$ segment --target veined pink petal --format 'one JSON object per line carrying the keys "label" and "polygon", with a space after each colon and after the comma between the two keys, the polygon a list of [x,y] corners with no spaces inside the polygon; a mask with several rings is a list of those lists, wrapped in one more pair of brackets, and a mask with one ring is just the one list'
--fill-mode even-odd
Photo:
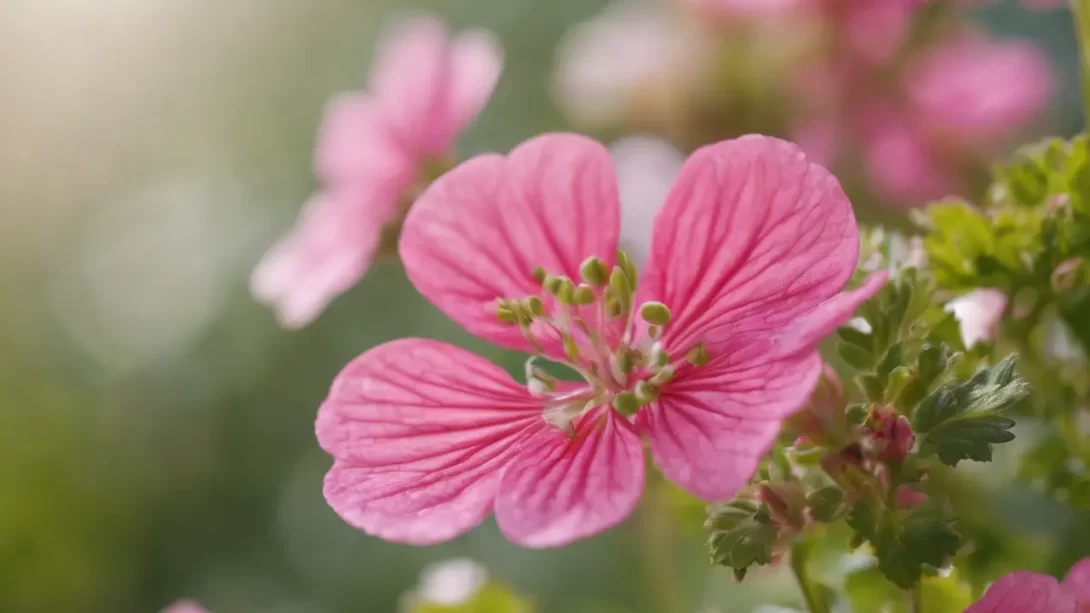
{"label": "veined pink petal", "polygon": [[374,98],[366,94],[347,93],[336,96],[327,103],[317,139],[314,157],[314,172],[321,180],[339,185],[354,185],[367,190],[379,177],[384,182],[393,182],[404,188],[411,182],[417,162],[396,142]]}
{"label": "veined pink petal", "polygon": [[1090,558],[1085,558],[1073,566],[1066,576],[1062,584],[1064,591],[1075,598],[1077,602],[1083,605],[1090,605]]}
{"label": "veined pink petal", "polygon": [[641,441],[629,423],[615,414],[611,409],[586,414],[578,424],[575,435],[571,437],[555,429],[543,430],[526,442],[501,479],[496,506],[497,523],[507,538],[523,546],[539,548],[561,546],[617,525],[630,514],[637,504],[643,489],[645,464]]}
{"label": "veined pink petal", "polygon": [[180,601],[173,604],[162,611],[162,613],[209,613],[207,610],[194,602],[188,601]]}
{"label": "veined pink petal", "polygon": [[321,446],[336,459],[325,481],[326,500],[348,523],[387,540],[426,545],[450,539],[476,526],[490,512],[500,474],[526,437],[548,428],[541,417],[542,403],[500,369],[480,357],[452,345],[423,339],[402,339],[375,347],[351,362],[337,378],[317,417],[316,433]]}
{"label": "veined pink petal", "polygon": [[548,134],[529,140],[504,157],[496,155],[477,156],[442,176],[419,198],[405,220],[399,249],[408,276],[420,293],[472,333],[513,349],[532,350],[517,327],[501,323],[496,316],[496,298],[520,298],[541,293],[540,285],[533,279],[534,268],[541,266],[551,274],[564,274],[578,280],[580,262],[593,254],[612,264],[617,247],[619,228],[619,206],[615,174],[608,152],[593,140],[573,134]]}
{"label": "veined pink petal", "polygon": [[917,110],[921,124],[977,145],[989,145],[1008,136],[1012,131],[1024,126],[1046,107],[1053,89],[1053,80],[1047,56],[1033,44],[1025,42],[995,42],[976,37],[968,37],[938,48],[921,58],[908,69],[905,79],[910,99]]}
{"label": "veined pink petal", "polygon": [[1037,573],[1018,571],[1006,575],[989,588],[982,599],[965,610],[964,613],[1077,613],[1077,604],[1073,598],[1063,593],[1058,583],[1053,577]]}
{"label": "veined pink petal", "polygon": [[811,351],[825,338],[850,319],[859,306],[877,294],[885,285],[889,277],[889,272],[884,270],[870,274],[858,288],[837,294],[810,311],[801,315],[773,337],[776,355],[789,355]]}
{"label": "veined pink petal", "polygon": [[657,402],[640,412],[639,428],[650,438],[653,458],[670,480],[697,496],[709,500],[727,500],[746,484],[779,432],[780,420],[803,406],[815,386],[822,369],[820,357],[815,353],[785,359],[753,363],[744,367],[734,367],[728,355],[703,367],[682,369],[664,389]]}
{"label": "veined pink petal", "polygon": [[493,34],[483,30],[470,30],[457,34],[451,46],[451,63],[450,68],[452,72],[447,110],[450,134],[443,136],[446,143],[441,145],[445,149],[457,134],[476,118],[487,103],[499,79],[503,64],[503,53],[500,45]]}
{"label": "veined pink petal", "polygon": [[656,221],[649,265],[639,284],[638,302],[657,299],[673,309],[673,319],[665,329],[663,344],[670,353],[681,352],[703,340],[713,357],[724,351],[735,338],[778,333],[799,316],[813,310],[839,292],[853,272],[858,256],[859,238],[851,206],[835,178],[823,168],[809,162],[796,145],[774,138],[752,135],[703,147],[689,158]]}
{"label": "veined pink petal", "polygon": [[310,323],[332,300],[355,284],[367,270],[378,245],[382,228],[397,200],[396,193],[377,184],[364,189],[348,188],[318,193],[306,204],[294,228],[271,248],[254,270],[251,277],[251,292],[257,299],[275,308],[278,318],[284,327],[297,328]]}

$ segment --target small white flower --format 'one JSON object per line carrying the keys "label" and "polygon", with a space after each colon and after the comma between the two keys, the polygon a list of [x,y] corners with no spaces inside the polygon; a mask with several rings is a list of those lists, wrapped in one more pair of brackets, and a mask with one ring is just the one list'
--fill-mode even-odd
{"label": "small white flower", "polygon": [[465,603],[478,592],[488,579],[488,572],[473,560],[466,558],[456,558],[428,565],[422,572],[418,594],[424,602],[445,606],[455,606]]}
{"label": "small white flower", "polygon": [[970,348],[980,342],[990,340],[994,336],[996,328],[1006,308],[1007,298],[1003,292],[993,289],[981,289],[966,294],[947,303],[946,310],[953,313],[959,322],[965,346]]}

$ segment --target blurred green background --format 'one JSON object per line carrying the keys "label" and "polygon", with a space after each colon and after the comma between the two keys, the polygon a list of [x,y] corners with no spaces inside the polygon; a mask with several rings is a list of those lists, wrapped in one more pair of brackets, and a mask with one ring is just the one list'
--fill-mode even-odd
{"label": "blurred green background", "polygon": [[[619,529],[559,551],[528,551],[506,543],[490,523],[454,543],[428,550],[387,544],[349,528],[324,504],[320,479],[330,463],[314,442],[312,419],[328,384],[343,364],[371,345],[400,336],[429,336],[459,342],[517,368],[519,361],[468,337],[415,294],[395,261],[380,261],[366,279],[303,332],[287,333],[247,295],[247,274],[268,245],[290,224],[313,185],[309,159],[322,104],[332,92],[361,86],[384,17],[408,4],[384,0],[0,0],[0,545],[0,611],[7,613],[145,613],[187,596],[220,613],[390,612],[429,561],[460,555],[475,557],[546,611],[661,612],[663,581],[676,584],[688,612],[712,605],[729,612],[753,610],[753,588],[737,589],[724,572],[708,570],[697,513],[675,521],[645,510]],[[413,4],[441,12],[456,27],[479,25],[494,29],[507,47],[507,69],[490,106],[462,142],[462,153],[504,149],[540,131],[566,128],[547,91],[557,42],[567,27],[599,11],[604,0],[450,0]],[[1027,14],[1007,4],[982,11],[981,18],[1001,34],[1033,35],[1056,57],[1062,78],[1051,124],[1061,133],[1077,129],[1074,46],[1067,13]],[[772,575],[755,577],[757,590],[788,585]],[[791,602],[790,588],[775,597]]]}

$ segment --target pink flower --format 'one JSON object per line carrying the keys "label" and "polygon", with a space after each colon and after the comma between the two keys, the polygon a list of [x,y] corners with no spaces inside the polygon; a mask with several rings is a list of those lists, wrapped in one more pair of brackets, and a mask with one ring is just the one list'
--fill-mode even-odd
{"label": "pink flower", "polygon": [[1008,300],[1006,294],[999,290],[993,289],[979,289],[947,302],[945,309],[952,313],[959,323],[963,342],[967,348],[992,339],[1006,309]]}
{"label": "pink flower", "polygon": [[178,601],[162,611],[162,613],[209,613],[207,610],[195,603],[190,601]]}
{"label": "pink flower", "polygon": [[434,182],[406,218],[399,248],[410,280],[426,298],[472,333],[503,346],[562,362],[584,377],[583,383],[557,381],[528,361],[526,386],[513,381],[503,370],[465,350],[433,340],[401,339],[371,349],[345,366],[319,410],[315,431],[322,448],[335,458],[323,488],[328,502],[349,524],[388,540],[422,545],[444,541],[464,533],[495,512],[500,529],[510,540],[528,547],[557,547],[614,526],[630,514],[643,492],[645,437],[664,475],[700,498],[727,500],[747,482],[779,431],[780,421],[806,402],[823,368],[815,345],[885,283],[885,273],[873,276],[858,289],[841,293],[857,262],[859,239],[850,204],[831,173],[807,161],[795,145],[764,136],[749,136],[704,147],[688,158],[656,219],[648,262],[640,276],[618,245],[621,208],[610,154],[595,141],[567,133],[533,138],[506,155],[484,155],[469,160]]}
{"label": "pink flower", "polygon": [[449,155],[455,139],[485,105],[499,77],[502,61],[498,44],[484,31],[469,31],[452,38],[443,23],[430,16],[418,16],[396,25],[381,44],[369,79],[370,91],[340,94],[327,105],[314,156],[315,173],[324,185],[305,207],[295,227],[273,247],[255,269],[250,284],[256,298],[274,307],[283,326],[301,327],[312,321],[331,300],[348,289],[364,275],[379,245],[383,227],[399,215],[408,188],[417,180],[423,163]]}
{"label": "pink flower", "polygon": [[1062,583],[1047,575],[1023,571],[1012,572],[999,580],[989,588],[981,600],[967,608],[963,613],[1081,613],[1090,610],[1090,557],[1075,565]]}
{"label": "pink flower", "polygon": [[702,13],[731,18],[743,18],[770,17],[782,15],[795,11],[812,7],[816,3],[812,0],[682,0],[682,3]]}
{"label": "pink flower", "polygon": [[907,70],[904,80],[908,97],[920,122],[940,134],[966,144],[984,147],[1002,141],[1037,117],[1047,105],[1053,88],[1053,81],[1048,61],[1044,53],[1032,44],[1024,42],[996,42],[977,37],[964,37],[943,45],[919,57]]}

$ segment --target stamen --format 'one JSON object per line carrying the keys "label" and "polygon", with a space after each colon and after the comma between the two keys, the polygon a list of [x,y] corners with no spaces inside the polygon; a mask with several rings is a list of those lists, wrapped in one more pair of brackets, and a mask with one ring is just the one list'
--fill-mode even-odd
{"label": "stamen", "polygon": [[660,302],[649,301],[640,306],[640,314],[643,320],[649,324],[660,326],[665,326],[671,321],[671,311],[666,305]]}
{"label": "stamen", "polygon": [[614,396],[612,404],[615,409],[623,415],[628,416],[634,415],[640,408],[642,404],[637,398],[636,394],[632,392],[622,392]]}
{"label": "stamen", "polygon": [[580,272],[583,279],[587,284],[597,286],[605,285],[608,280],[609,271],[604,262],[596,256],[588,257],[581,265]]}

